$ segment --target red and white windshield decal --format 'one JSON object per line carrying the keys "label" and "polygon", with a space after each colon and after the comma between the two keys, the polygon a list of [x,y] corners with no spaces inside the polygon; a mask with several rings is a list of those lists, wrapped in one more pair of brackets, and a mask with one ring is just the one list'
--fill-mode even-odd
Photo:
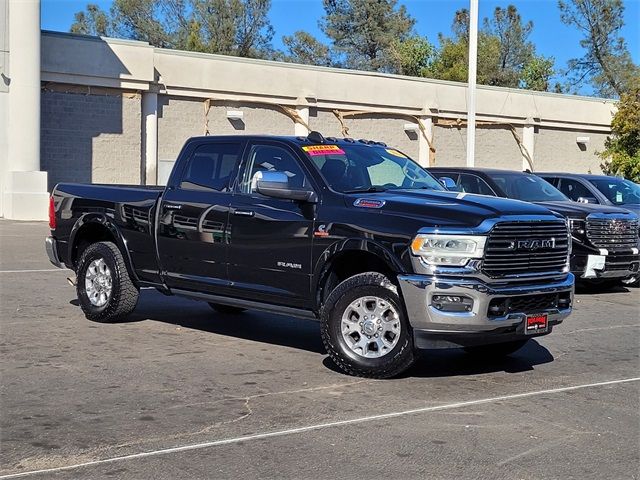
{"label": "red and white windshield decal", "polygon": [[303,146],[302,149],[311,156],[332,155],[343,155],[346,153],[336,145],[316,145],[312,146]]}

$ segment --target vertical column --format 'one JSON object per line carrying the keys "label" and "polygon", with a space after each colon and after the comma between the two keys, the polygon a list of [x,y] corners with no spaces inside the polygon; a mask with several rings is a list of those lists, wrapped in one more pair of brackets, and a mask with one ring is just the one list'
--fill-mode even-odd
{"label": "vertical column", "polygon": [[144,177],[144,183],[147,185],[157,185],[158,153],[158,94],[154,92],[143,92],[142,99],[143,133],[142,134],[143,141]]}
{"label": "vertical column", "polygon": [[[525,121],[523,128],[522,142],[524,148],[528,153],[530,157],[533,163],[534,156],[535,125],[534,119],[529,116]],[[522,157],[522,167],[523,171],[527,169],[533,169],[532,164],[531,166],[524,155]]]}
{"label": "vertical column", "polygon": [[[309,119],[309,105],[296,105],[296,110],[301,119],[308,125]],[[308,136],[309,130],[305,126],[295,121],[294,131],[294,135],[299,136]]]}
{"label": "vertical column", "polygon": [[47,172],[40,172],[40,97],[41,93],[40,78],[40,0],[9,0],[9,57],[10,61],[8,115],[8,168],[3,187],[3,213],[6,218],[25,220],[45,220],[48,214]]}
{"label": "vertical column", "polygon": [[431,164],[434,162],[430,151],[429,142],[432,142],[433,136],[433,122],[431,116],[420,116],[419,119],[425,128],[425,132],[419,131],[418,136],[419,143],[418,144],[419,149],[418,154],[418,162],[421,166],[426,167],[435,166]]}

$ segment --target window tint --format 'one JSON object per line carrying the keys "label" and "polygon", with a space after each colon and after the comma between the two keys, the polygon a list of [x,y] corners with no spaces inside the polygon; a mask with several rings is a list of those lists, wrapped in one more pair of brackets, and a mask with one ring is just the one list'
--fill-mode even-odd
{"label": "window tint", "polygon": [[563,193],[573,201],[577,201],[579,197],[593,197],[593,194],[583,185],[580,182],[564,178],[561,181],[559,189]]}
{"label": "window tint", "polygon": [[560,181],[560,179],[556,177],[550,177],[542,176],[543,179],[551,184],[555,187],[558,188]]}
{"label": "window tint", "polygon": [[231,176],[238,161],[240,148],[240,144],[236,143],[230,143],[220,144],[212,143],[198,146],[190,158],[182,181],[180,187],[184,189],[197,190],[212,190],[224,192],[229,191],[231,180]]}
{"label": "window tint", "polygon": [[640,203],[640,186],[639,186],[631,181],[617,178],[610,178],[608,179],[598,179],[590,180],[590,182],[597,187],[599,191],[605,195],[611,202],[617,205],[622,205],[635,203],[636,204]]}
{"label": "window tint", "polygon": [[282,147],[269,145],[254,145],[251,149],[248,158],[247,166],[242,180],[241,191],[245,193],[251,193],[251,188],[252,180],[255,174],[260,171],[278,171],[283,172],[289,177],[289,187],[292,189],[301,189],[308,186],[308,182],[297,160],[289,151]]}
{"label": "window tint", "polygon": [[567,197],[550,184],[540,177],[532,174],[511,172],[492,172],[488,174],[496,185],[505,192],[508,198],[531,202],[548,201],[566,201]]}
{"label": "window tint", "polygon": [[458,182],[461,191],[464,192],[478,194],[495,196],[495,194],[486,182],[481,178],[475,175],[461,173]]}

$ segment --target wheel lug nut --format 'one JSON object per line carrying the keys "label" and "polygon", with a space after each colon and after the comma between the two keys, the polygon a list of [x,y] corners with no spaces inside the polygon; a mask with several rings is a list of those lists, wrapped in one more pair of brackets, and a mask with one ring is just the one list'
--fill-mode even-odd
{"label": "wheel lug nut", "polygon": [[374,335],[376,339],[377,337],[378,339],[378,334],[377,333]]}

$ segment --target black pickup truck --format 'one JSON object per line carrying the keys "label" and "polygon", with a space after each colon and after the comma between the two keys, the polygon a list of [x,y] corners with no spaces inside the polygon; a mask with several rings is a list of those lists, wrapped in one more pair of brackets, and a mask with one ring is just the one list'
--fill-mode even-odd
{"label": "black pickup truck", "polygon": [[461,346],[471,352],[504,356],[522,347],[530,338],[550,333],[572,310],[574,278],[569,269],[570,237],[566,220],[542,207],[517,201],[447,191],[425,170],[401,152],[374,141],[328,138],[314,131],[306,137],[212,136],[189,139],[180,153],[166,187],[58,184],[52,193],[50,209],[51,236],[45,242],[52,263],[76,270],[78,302],[88,319],[103,322],[121,320],[135,309],[140,287],[153,287],[166,294],[181,295],[208,302],[215,311],[232,313],[255,309],[320,320],[325,347],[336,364],[348,374],[379,378],[395,376],[413,364],[417,348]]}

